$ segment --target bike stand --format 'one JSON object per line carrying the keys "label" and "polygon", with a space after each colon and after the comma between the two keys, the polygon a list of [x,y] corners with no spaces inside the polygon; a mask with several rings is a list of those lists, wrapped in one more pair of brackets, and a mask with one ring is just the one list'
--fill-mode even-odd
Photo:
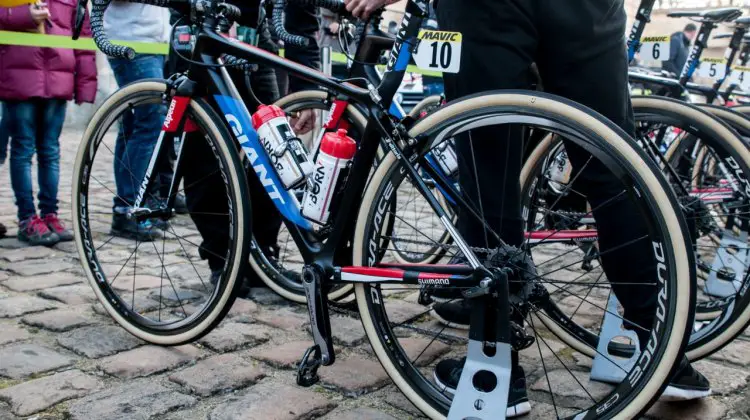
{"label": "bike stand", "polygon": [[[613,292],[611,293],[608,301],[604,318],[599,336],[599,341],[597,347],[597,353],[594,358],[590,378],[595,381],[615,384],[619,384],[631,370],[640,356],[639,340],[635,332],[624,327],[623,319],[617,315],[619,303]],[[609,353],[609,345],[616,337],[625,337],[629,339],[635,347],[635,353],[629,358],[614,356]]]}
{"label": "bike stand", "polygon": [[[496,287],[492,295],[480,296],[474,300],[471,311],[469,337],[466,360],[448,414],[447,420],[505,420],[512,369],[510,313],[508,304],[498,304],[498,302],[509,302],[507,273],[503,272],[495,277]],[[483,293],[489,293],[486,289]]]}
{"label": "bike stand", "polygon": [[[487,356],[482,349],[482,341],[470,340],[468,345],[467,358],[448,415],[448,420],[473,420],[482,419],[505,420],[511,375],[511,346],[507,343],[496,343],[494,356]],[[474,384],[480,380],[484,382],[491,381],[494,376],[496,386],[487,392],[477,389]]]}
{"label": "bike stand", "polygon": [[[731,230],[725,230],[722,237],[717,254],[714,258],[708,278],[705,283],[704,290],[706,294],[716,297],[726,297],[736,295],[741,287],[744,274],[748,260],[748,247],[747,243],[748,233],[744,231],[740,232],[739,236],[734,234]],[[730,253],[730,248],[736,251],[734,254]]]}

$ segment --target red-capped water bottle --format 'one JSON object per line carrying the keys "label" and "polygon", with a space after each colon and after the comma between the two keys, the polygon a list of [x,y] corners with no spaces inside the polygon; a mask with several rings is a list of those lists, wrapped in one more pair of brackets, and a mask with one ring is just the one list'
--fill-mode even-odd
{"label": "red-capped water bottle", "polygon": [[261,105],[252,116],[252,123],[266,152],[284,187],[290,189],[299,186],[312,171],[313,165],[308,158],[308,154],[303,144],[293,131],[287,120],[286,115],[282,109],[274,105]]}
{"label": "red-capped water bottle", "polygon": [[356,142],[348,136],[346,130],[341,129],[336,132],[328,132],[322,138],[313,173],[308,179],[307,188],[303,200],[301,213],[305,217],[320,224],[324,224],[328,221],[332,199],[340,181],[345,178],[345,172],[356,152],[357,146]]}

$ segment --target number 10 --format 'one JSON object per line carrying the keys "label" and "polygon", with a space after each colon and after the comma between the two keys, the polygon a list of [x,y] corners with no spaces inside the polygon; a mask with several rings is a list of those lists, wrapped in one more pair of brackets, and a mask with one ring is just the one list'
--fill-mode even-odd
{"label": "number 10", "polygon": [[[452,50],[451,44],[446,42],[441,44],[440,51],[440,66],[444,69],[448,68],[451,62]],[[439,42],[436,41],[430,44],[432,48],[432,62],[430,63],[430,67],[438,68],[437,60],[438,50],[438,46]]]}

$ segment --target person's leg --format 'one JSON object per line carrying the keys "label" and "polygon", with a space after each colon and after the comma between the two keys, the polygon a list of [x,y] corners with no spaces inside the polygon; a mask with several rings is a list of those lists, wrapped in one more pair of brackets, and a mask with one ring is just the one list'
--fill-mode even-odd
{"label": "person's leg", "polygon": [[[127,123],[132,125],[121,132],[118,137],[115,154],[116,172],[116,178],[119,200],[118,205],[129,206],[133,204],[139,187],[149,163],[152,152],[160,133],[164,115],[163,105],[140,105],[134,108],[131,117]],[[114,59],[110,60],[117,83],[121,86],[143,79],[163,77],[164,56],[150,55],[139,55],[133,60],[122,60]]]}
{"label": "person's leg", "polygon": [[[529,70],[536,47],[536,31],[531,17],[534,12],[530,2],[511,0],[485,0],[469,8],[459,0],[441,0],[438,9],[438,22],[441,30],[462,32],[463,38],[460,74],[444,74],[445,94],[449,101],[468,95],[495,89],[526,88],[530,85]],[[462,191],[477,213],[482,213],[493,232],[486,231],[481,222],[465,212],[460,212],[458,228],[470,245],[484,247],[497,247],[496,234],[509,244],[520,245],[523,238],[523,222],[521,215],[519,180],[523,132],[521,128],[504,126],[477,129],[458,137],[455,142],[459,163],[459,178]]]}
{"label": "person's leg", "polygon": [[58,99],[41,100],[38,110],[37,140],[36,144],[37,152],[39,193],[38,195],[40,216],[50,230],[58,235],[61,241],[73,241],[73,233],[65,227],[64,223],[58,218],[58,200],[60,148],[59,141],[65,117],[67,101]]}
{"label": "person's leg", "polygon": [[39,189],[38,196],[40,215],[56,214],[58,210],[58,198],[60,149],[59,141],[65,117],[66,105],[64,100],[49,99],[40,102],[38,126],[36,145],[38,168],[38,179]]}
{"label": "person's leg", "polygon": [[[547,4],[539,9],[545,13],[540,20],[541,39],[539,69],[547,91],[561,95],[597,111],[619,126],[631,136],[635,136],[635,124],[628,89],[628,63],[623,36],[625,32],[626,16],[622,0],[569,0],[566,8],[556,7],[556,0],[541,0]],[[657,284],[656,262],[650,242],[638,239],[648,235],[648,229],[635,204],[626,197],[619,198],[624,187],[600,161],[589,160],[590,154],[569,141],[564,144],[577,177],[575,188],[586,196],[596,221],[602,266],[624,311],[624,318],[639,326],[625,325],[638,335],[641,346],[646,346],[656,313],[657,288],[645,284]],[[710,395],[710,384],[683,359],[664,394],[683,399]],[[684,390],[690,391],[687,398]]]}
{"label": "person's leg", "polygon": [[36,245],[53,245],[59,241],[59,237],[55,233],[51,232],[38,216],[34,207],[31,163],[35,150],[37,120],[36,115],[37,101],[11,101],[5,104],[10,122],[11,145],[10,162],[10,170],[11,182],[14,192],[18,209],[18,218],[19,222],[18,239]]}
{"label": "person's leg", "polygon": [[[450,101],[464,96],[497,89],[528,88],[531,82],[529,70],[537,44],[533,20],[534,4],[526,0],[480,0],[468,8],[463,0],[441,0],[437,9],[440,30],[461,32],[463,36],[460,74],[443,74],[446,98]],[[523,220],[521,214],[519,177],[521,168],[524,130],[521,126],[493,126],[473,130],[457,137],[455,142],[459,165],[459,180],[462,193],[489,226],[489,230],[467,211],[459,211],[458,229],[469,245],[494,248],[499,245],[496,235],[511,245],[520,245],[523,240]],[[525,375],[518,363],[518,353],[513,350],[511,380],[507,417],[513,417],[527,413],[531,410],[525,390]],[[470,313],[470,300],[455,300],[432,306],[439,320],[467,324]],[[457,387],[463,360],[445,359],[436,365],[435,379],[449,391]]]}
{"label": "person's leg", "polygon": [[4,104],[0,101],[0,165],[5,163],[7,156],[10,135],[9,126],[9,121],[10,119],[7,115],[7,111]]}
{"label": "person's leg", "polygon": [[[273,202],[257,179],[256,175],[252,172],[249,176],[249,188],[253,206],[252,218],[253,234],[259,246],[267,253],[271,250],[275,250],[277,239],[282,222],[281,217]],[[269,104],[275,102],[280,96],[277,81],[278,75],[273,68],[262,66],[253,74],[252,85],[258,98],[262,103]],[[278,48],[273,42],[267,26],[264,25],[259,32],[258,47],[271,52],[277,52]],[[253,100],[246,96],[244,98],[246,103],[252,104]],[[256,108],[248,105],[251,110]]]}
{"label": "person's leg", "polygon": [[183,171],[183,183],[188,213],[203,239],[199,249],[200,258],[207,260],[210,268],[216,274],[211,276],[213,283],[224,266],[229,240],[229,224],[226,188],[214,157],[212,149],[200,134],[196,133],[186,136],[180,164],[184,168],[190,169]]}
{"label": "person's leg", "polygon": [[[115,178],[117,189],[117,196],[114,201],[113,234],[128,237],[136,237],[140,240],[148,240],[162,235],[148,220],[138,224],[123,216],[129,206],[133,205],[150,160],[154,148],[160,133],[165,111],[161,104],[140,104],[124,117],[116,142],[114,161]],[[139,80],[163,77],[164,57],[155,55],[139,55],[133,60],[110,59],[110,63],[119,87]],[[145,199],[155,199],[152,189],[146,193]]]}
{"label": "person's leg", "polygon": [[35,149],[36,136],[35,105],[32,101],[8,101],[6,107],[10,121],[11,142],[10,157],[10,173],[11,183],[16,200],[18,221],[22,221],[28,219],[36,214],[33,197],[33,192],[31,168],[31,164]]}
{"label": "person's leg", "polygon": [[[627,57],[622,35],[625,31],[626,16],[621,0],[573,0],[572,7],[545,11],[540,30],[541,34],[539,69],[547,91],[565,97],[595,110],[621,127],[630,135],[634,136],[634,124],[627,83]],[[622,193],[623,186],[600,160],[589,160],[590,155],[575,144],[566,141],[566,151],[574,168],[586,168],[577,178],[575,188],[584,193],[596,219],[601,251],[616,247],[615,251],[602,255],[602,265],[618,297],[625,309],[626,318],[638,324],[650,325],[655,310],[656,296],[653,287],[632,286],[634,282],[652,283],[656,277],[654,255],[649,245],[643,241],[621,247],[634,239],[647,236],[647,228],[643,218],[632,216],[639,214],[635,204],[625,196],[611,200]],[[648,333],[641,328],[634,328],[645,341]],[[617,283],[631,283],[620,287]]]}

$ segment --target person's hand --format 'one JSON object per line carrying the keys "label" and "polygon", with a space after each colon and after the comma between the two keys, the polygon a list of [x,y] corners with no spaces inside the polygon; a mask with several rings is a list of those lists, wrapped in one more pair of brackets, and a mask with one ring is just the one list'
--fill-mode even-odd
{"label": "person's hand", "polygon": [[315,111],[312,109],[303,109],[303,110],[296,112],[294,116],[291,119],[291,125],[294,130],[295,134],[299,135],[308,133],[314,128],[315,116]]}
{"label": "person's hand", "polygon": [[46,3],[39,2],[30,5],[30,11],[32,19],[35,24],[39,25],[46,21],[50,16],[49,10]]}
{"label": "person's hand", "polygon": [[340,26],[338,22],[333,22],[329,24],[328,28],[330,32],[334,34],[338,34]]}
{"label": "person's hand", "polygon": [[345,0],[346,10],[356,17],[362,19],[368,18],[372,12],[386,5],[393,4],[399,0]]}

